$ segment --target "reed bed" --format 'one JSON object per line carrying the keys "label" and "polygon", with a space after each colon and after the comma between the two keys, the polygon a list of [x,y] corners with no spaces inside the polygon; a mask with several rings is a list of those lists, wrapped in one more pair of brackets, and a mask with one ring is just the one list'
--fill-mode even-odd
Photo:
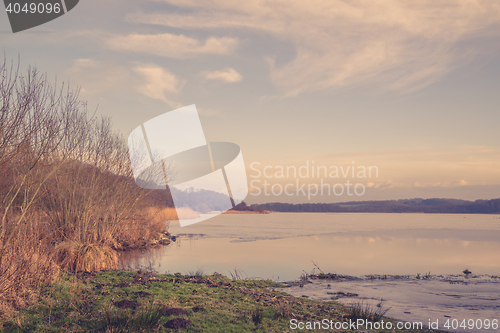
{"label": "reed bed", "polygon": [[97,271],[117,268],[117,251],[142,246],[167,230],[165,221],[174,218],[175,210],[164,207],[169,203],[162,199],[152,200],[149,192],[136,186],[133,179],[126,140],[112,129],[112,124],[109,118],[95,116],[87,111],[86,103],[78,99],[78,90],[72,90],[63,84],[59,89],[47,81],[46,75],[42,74],[35,68],[28,68],[27,73],[21,74],[19,68],[4,60],[0,65],[0,175],[0,275],[0,316],[26,305],[34,299],[40,286],[55,281],[61,269],[72,271]]}

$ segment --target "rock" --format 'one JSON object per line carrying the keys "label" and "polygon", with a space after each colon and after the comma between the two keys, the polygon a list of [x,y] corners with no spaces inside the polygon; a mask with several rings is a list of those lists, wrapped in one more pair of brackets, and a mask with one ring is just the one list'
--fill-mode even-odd
{"label": "rock", "polygon": [[167,328],[174,329],[174,330],[187,328],[191,326],[192,324],[192,322],[190,320],[182,318],[176,318],[167,322],[164,326]]}
{"label": "rock", "polygon": [[169,245],[171,243],[169,239],[160,239],[158,242],[158,244],[163,245]]}
{"label": "rock", "polygon": [[138,303],[134,301],[126,300],[123,300],[115,302],[114,301],[113,305],[119,308],[128,308],[135,309],[138,305]]}

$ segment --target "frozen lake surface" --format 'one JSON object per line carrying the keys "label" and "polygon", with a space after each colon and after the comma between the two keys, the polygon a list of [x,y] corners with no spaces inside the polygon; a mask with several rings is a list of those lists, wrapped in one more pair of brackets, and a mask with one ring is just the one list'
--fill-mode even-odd
{"label": "frozen lake surface", "polygon": [[[472,276],[468,277],[462,276],[432,276],[428,279],[412,277],[408,278],[380,277],[367,277],[362,279],[350,281],[312,280],[312,283],[304,283],[303,287],[295,286],[285,289],[289,294],[299,297],[306,296],[311,299],[328,300],[334,299],[345,304],[359,303],[370,306],[375,310],[379,304],[383,309],[389,309],[385,316],[406,322],[421,323],[425,326],[429,326],[429,322],[436,323],[440,329],[461,332],[499,332],[499,328],[493,328],[493,319],[500,321],[500,277],[482,276]],[[465,318],[466,322],[466,329],[459,328]],[[447,322],[449,327],[445,327]],[[472,328],[468,328],[470,323]],[[477,327],[481,325],[481,330]],[[484,328],[488,325],[489,329]],[[473,323],[468,321],[472,319]]]}
{"label": "frozen lake surface", "polygon": [[[202,270],[206,274],[217,272],[229,276],[236,274],[248,278],[259,278],[287,281],[297,280],[303,273],[318,273],[316,264],[322,271],[361,277],[368,275],[387,275],[387,279],[361,279],[353,281],[334,282],[318,282],[288,289],[297,295],[331,299],[329,292],[349,292],[358,294],[366,302],[379,303],[382,298],[386,307],[390,307],[388,316],[402,320],[427,322],[439,319],[440,329],[447,319],[500,319],[499,280],[494,276],[500,276],[500,217],[496,215],[414,214],[352,214],[330,213],[274,213],[270,214],[226,214],[182,229],[176,221],[170,223],[169,232],[179,237],[175,243],[143,253],[128,253],[128,262],[132,265],[150,266],[159,272],[186,273]],[[473,273],[467,280],[461,272],[467,268]],[[416,279],[417,273],[421,277],[430,272],[431,279]],[[353,298],[339,298],[341,302],[353,302]],[[405,279],[389,277],[394,275],[409,276]],[[331,290],[325,286],[330,283]]]}

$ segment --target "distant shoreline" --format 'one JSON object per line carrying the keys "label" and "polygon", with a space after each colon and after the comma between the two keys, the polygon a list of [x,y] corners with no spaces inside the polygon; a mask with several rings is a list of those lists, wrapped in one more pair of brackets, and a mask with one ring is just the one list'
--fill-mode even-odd
{"label": "distant shoreline", "polygon": [[264,210],[278,212],[341,213],[433,213],[456,214],[500,214],[500,199],[468,201],[466,200],[436,198],[430,199],[415,198],[416,199],[374,201],[366,201],[331,203],[299,203],[297,204],[276,202],[263,204],[253,204],[249,206],[253,210],[260,211]]}
{"label": "distant shoreline", "polygon": [[267,210],[261,211],[252,211],[248,210],[240,211],[234,210],[230,210],[222,213],[223,214],[270,214],[271,212]]}

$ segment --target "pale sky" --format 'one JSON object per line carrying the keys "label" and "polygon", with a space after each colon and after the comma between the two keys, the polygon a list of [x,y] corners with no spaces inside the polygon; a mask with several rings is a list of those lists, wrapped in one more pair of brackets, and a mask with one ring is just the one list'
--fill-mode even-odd
{"label": "pale sky", "polygon": [[[81,87],[81,98],[88,101],[90,110],[98,107],[98,113],[112,116],[116,128],[125,135],[146,120],[179,107],[196,103],[207,140],[235,142],[242,148],[250,182],[257,173],[249,166],[271,167],[304,166],[307,162],[325,166],[378,166],[378,177],[353,180],[366,186],[366,194],[360,197],[342,196],[317,196],[309,200],[303,196],[249,196],[247,202],[285,201],[294,202],[322,202],[423,197],[447,197],[473,199],[500,197],[500,2],[489,0],[438,1],[352,0],[278,1],[251,0],[241,1],[219,0],[204,1],[184,0],[82,0],[72,11],[53,21],[23,32],[12,34],[5,11],[0,12],[0,45],[9,60],[20,56],[22,65],[34,64],[51,78]],[[283,186],[297,179],[272,177],[269,182]],[[319,179],[311,177],[300,182],[317,183]],[[329,181],[345,183],[346,177]]]}

